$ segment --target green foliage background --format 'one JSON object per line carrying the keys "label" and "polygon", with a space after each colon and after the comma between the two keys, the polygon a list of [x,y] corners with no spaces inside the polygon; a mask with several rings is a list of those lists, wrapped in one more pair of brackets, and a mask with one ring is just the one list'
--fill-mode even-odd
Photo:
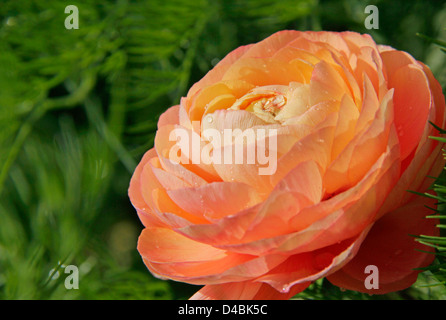
{"label": "green foliage background", "polygon": [[[446,39],[446,7],[443,1],[277,0],[114,0],[84,0],[80,1],[42,0],[2,0],[0,4],[0,299],[186,299],[199,287],[154,279],[144,266],[136,248],[136,242],[142,226],[126,194],[132,172],[144,152],[152,146],[157,120],[160,114],[187,93],[188,88],[229,52],[241,45],[259,41],[271,34],[282,29],[352,31],[371,33],[377,42],[407,51],[430,66],[441,83],[446,86],[446,56],[441,49],[442,42],[433,43],[433,39]],[[373,296],[340,290],[321,279],[296,298],[311,299],[446,299],[444,253],[446,241],[445,237],[437,239],[415,239],[438,248],[436,263],[408,290],[383,296]],[[64,285],[63,265],[78,265],[80,272],[79,290],[67,290]],[[369,30],[364,28],[364,7],[373,3],[379,7],[379,30]],[[68,30],[64,28],[65,8],[69,4],[78,6],[80,20],[78,30]],[[445,180],[437,180],[440,202],[444,202]],[[415,34],[427,35],[430,40]]]}

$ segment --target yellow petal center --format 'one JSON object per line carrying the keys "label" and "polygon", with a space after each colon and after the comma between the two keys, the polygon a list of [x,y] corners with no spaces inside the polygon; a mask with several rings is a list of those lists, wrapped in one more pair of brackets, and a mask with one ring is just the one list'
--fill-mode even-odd
{"label": "yellow petal center", "polygon": [[308,89],[306,85],[294,83],[290,83],[290,86],[279,85],[277,86],[267,86],[254,88],[234,103],[228,110],[245,110],[251,112],[263,120],[269,123],[281,123],[292,117],[302,114],[308,107]]}

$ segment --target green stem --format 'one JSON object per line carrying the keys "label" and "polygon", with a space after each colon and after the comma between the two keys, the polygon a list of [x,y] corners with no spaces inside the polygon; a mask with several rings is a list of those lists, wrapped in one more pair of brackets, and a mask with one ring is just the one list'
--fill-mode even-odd
{"label": "green stem", "polygon": [[70,108],[75,106],[84,100],[93,87],[96,81],[96,72],[91,71],[87,73],[78,88],[71,94],[62,98],[50,99],[43,101],[35,107],[35,108],[19,129],[15,139],[6,159],[1,168],[0,175],[0,194],[2,193],[5,181],[12,165],[15,161],[24,143],[31,132],[33,126],[47,111],[65,108]]}

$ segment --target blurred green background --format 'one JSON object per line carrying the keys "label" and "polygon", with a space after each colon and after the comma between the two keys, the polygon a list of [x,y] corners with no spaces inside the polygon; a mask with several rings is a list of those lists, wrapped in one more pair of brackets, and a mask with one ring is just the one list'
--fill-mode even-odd
{"label": "blurred green background", "polygon": [[[136,242],[142,227],[128,199],[127,190],[131,174],[144,152],[152,147],[158,117],[164,110],[177,103],[190,87],[229,52],[241,45],[259,41],[281,29],[351,31],[372,34],[376,42],[407,51],[430,66],[441,83],[446,86],[446,56],[439,46],[415,34],[420,33],[432,38],[446,40],[446,6],[444,1],[418,1],[396,0],[389,1],[263,0],[149,0],[141,1],[119,0],[84,0],[80,1],[42,0],[0,0],[0,299],[186,299],[200,287],[155,279],[146,269],[136,249]],[[297,297],[308,299],[446,299],[445,285],[430,286],[440,281],[432,275],[442,269],[441,265],[435,270],[423,274],[415,286],[402,292],[376,297],[337,289],[324,280],[319,281]],[[63,268],[66,264],[79,267],[79,289],[65,289]],[[379,8],[379,30],[366,30],[364,9],[370,3]],[[76,5],[79,10],[79,29],[67,30],[64,26],[66,5]],[[54,277],[52,271],[61,273],[58,278]]]}

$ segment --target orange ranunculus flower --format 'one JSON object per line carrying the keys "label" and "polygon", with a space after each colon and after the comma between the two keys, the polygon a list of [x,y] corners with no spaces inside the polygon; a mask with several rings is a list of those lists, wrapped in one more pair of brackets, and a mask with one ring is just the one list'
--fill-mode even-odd
{"label": "orange ranunculus flower", "polygon": [[[410,235],[436,235],[435,220],[423,218],[432,212],[424,206],[435,206],[433,201],[406,191],[426,192],[433,180],[427,176],[437,176],[443,168],[442,144],[427,137],[440,135],[430,122],[442,128],[445,124],[445,103],[441,88],[428,67],[404,52],[376,44],[369,35],[354,33],[281,31],[258,43],[241,47],[230,53],[188,92],[179,105],[171,107],[160,117],[154,147],[146,153],[135,171],[130,183],[129,196],[145,228],[139,238],[138,249],[147,267],[156,277],[205,286],[194,295],[192,299],[286,299],[303,290],[312,282],[323,277],[341,288],[378,294],[405,289],[415,282],[420,268],[429,265],[434,257],[429,248],[416,242]],[[247,152],[252,143],[274,139],[276,145],[263,144],[264,155],[274,154],[277,162],[268,174],[259,174],[259,169],[266,166],[265,161],[187,161],[207,148],[210,156],[217,154],[226,160],[225,154],[234,143],[240,148],[236,155]],[[208,128],[221,133],[228,129],[245,131],[250,128],[267,130],[252,141],[228,139],[215,144],[204,133]],[[379,286],[368,290],[364,282],[369,275],[365,269],[370,264],[379,269]],[[199,138],[190,151],[187,139],[178,145],[178,129]]]}

